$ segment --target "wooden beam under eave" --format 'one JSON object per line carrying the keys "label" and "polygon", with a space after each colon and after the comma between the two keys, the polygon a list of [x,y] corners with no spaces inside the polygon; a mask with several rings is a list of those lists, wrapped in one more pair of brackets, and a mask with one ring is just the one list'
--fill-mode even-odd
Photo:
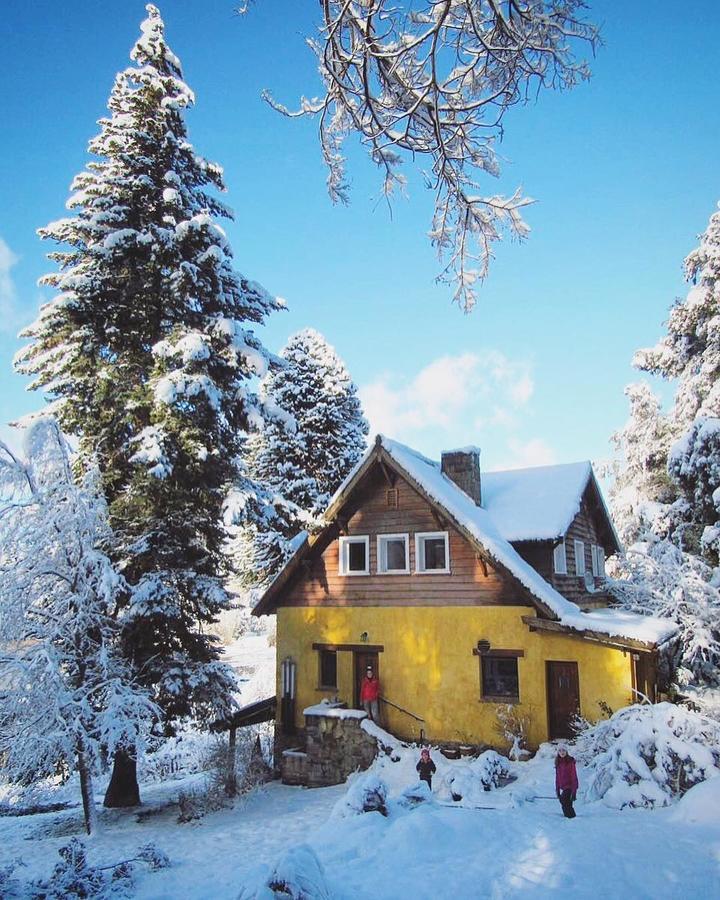
{"label": "wooden beam under eave", "polygon": [[557,634],[561,634],[567,637],[579,640],[589,641],[622,650],[649,653],[653,653],[657,649],[655,645],[629,638],[616,637],[589,630],[580,631],[568,627],[559,622],[532,616],[522,616],[522,620],[529,628],[531,632],[537,632],[544,631]]}
{"label": "wooden beam under eave", "polygon": [[385,479],[390,488],[394,488],[397,480],[397,477],[395,473],[390,471],[384,462],[382,458],[378,457],[378,463]]}

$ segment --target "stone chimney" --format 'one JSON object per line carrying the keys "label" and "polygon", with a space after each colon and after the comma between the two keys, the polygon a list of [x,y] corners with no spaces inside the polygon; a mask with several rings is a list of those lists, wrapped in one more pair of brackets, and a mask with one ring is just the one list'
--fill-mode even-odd
{"label": "stone chimney", "polygon": [[451,451],[443,452],[441,459],[441,471],[468,495],[474,501],[476,505],[481,506],[480,448],[471,446]]}

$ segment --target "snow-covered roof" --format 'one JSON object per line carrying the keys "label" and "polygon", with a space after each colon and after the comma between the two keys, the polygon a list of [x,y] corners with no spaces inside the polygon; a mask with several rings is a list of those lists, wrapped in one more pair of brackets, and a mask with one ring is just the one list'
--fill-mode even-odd
{"label": "snow-covered roof", "polygon": [[563,536],[580,509],[582,497],[592,473],[592,467],[588,461],[575,463],[482,473],[482,505],[490,513],[499,532],[507,541],[552,540]]}
{"label": "snow-covered roof", "polygon": [[[512,546],[507,535],[512,519],[511,510],[520,511],[514,490],[508,486],[514,473],[502,471],[491,490],[502,522],[504,513],[504,533],[498,525],[492,502],[489,508],[478,507],[472,499],[441,471],[440,466],[409,447],[380,435],[338,490],[327,509],[332,510],[360,471],[381,447],[424,493],[446,511],[458,526],[484,549],[490,558],[515,577],[562,625],[575,630],[586,631],[653,644],[661,643],[675,632],[675,626],[667,620],[633,614],[612,609],[584,612],[554,589]],[[583,477],[583,489],[591,472],[589,462],[566,466],[539,467],[541,471],[568,470],[564,477],[569,487],[563,491],[563,501],[556,504],[553,514],[556,523],[569,514],[574,501],[578,504],[582,491],[579,486]],[[533,505],[526,496],[525,509],[539,521],[541,514],[532,512]],[[556,484],[563,480],[561,473],[550,479]],[[520,470],[521,478],[531,470]],[[525,484],[535,484],[532,476]],[[485,475],[484,486],[490,476]],[[514,534],[521,533],[516,526]],[[554,521],[549,516],[545,522]]]}

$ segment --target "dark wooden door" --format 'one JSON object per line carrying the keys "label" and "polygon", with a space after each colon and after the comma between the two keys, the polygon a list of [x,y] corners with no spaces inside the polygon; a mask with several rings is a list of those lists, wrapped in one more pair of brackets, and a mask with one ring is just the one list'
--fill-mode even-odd
{"label": "dark wooden door", "polygon": [[367,667],[371,666],[376,676],[380,679],[379,664],[379,653],[376,651],[366,651],[358,650],[354,652],[355,689],[354,694],[354,708],[362,708],[360,701],[360,691],[362,680],[365,675]]}
{"label": "dark wooden door", "polygon": [[576,662],[547,662],[547,687],[549,739],[570,738],[574,736],[571,725],[574,716],[580,712],[578,667]]}

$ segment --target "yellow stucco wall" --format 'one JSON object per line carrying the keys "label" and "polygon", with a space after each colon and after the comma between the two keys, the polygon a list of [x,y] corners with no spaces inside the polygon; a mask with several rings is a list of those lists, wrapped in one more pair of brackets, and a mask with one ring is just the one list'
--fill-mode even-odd
{"label": "yellow stucco wall", "polygon": [[[366,631],[369,645],[384,645],[379,664],[383,695],[425,719],[425,736],[432,741],[502,744],[495,730],[497,703],[480,701],[479,658],[472,653],[479,639],[489,639],[493,649],[525,650],[525,655],[518,660],[520,711],[531,718],[530,743],[536,745],[548,738],[545,661],[574,661],[578,662],[581,714],[593,722],[601,716],[600,699],[616,710],[631,702],[631,657],[623,651],[560,635],[530,633],[521,617],[532,612],[526,607],[354,607],[284,607],[277,610],[277,645],[278,673],[282,659],[290,655],[297,663],[297,726],[304,726],[302,710],[334,692],[318,690],[318,653],[312,649],[313,642],[332,644],[360,644],[360,635]],[[353,705],[353,652],[338,651],[338,696]],[[405,715],[383,705],[384,724],[396,735],[417,739],[419,726]]]}

